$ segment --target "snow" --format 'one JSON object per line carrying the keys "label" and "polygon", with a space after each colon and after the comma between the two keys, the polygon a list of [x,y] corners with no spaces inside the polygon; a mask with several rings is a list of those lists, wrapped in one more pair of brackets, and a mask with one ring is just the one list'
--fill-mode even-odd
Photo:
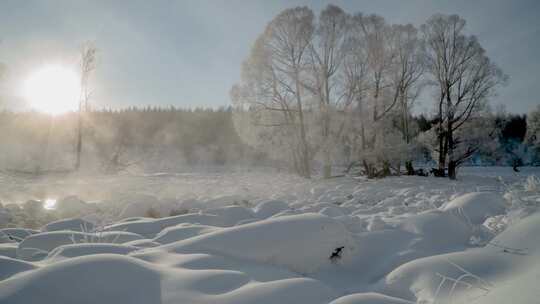
{"label": "snow", "polygon": [[[471,301],[471,296],[482,294],[477,303],[509,303],[504,301],[496,300],[501,291],[494,294],[490,292],[497,290],[501,285],[509,291],[508,285],[513,285],[513,294],[516,290],[533,292],[518,285],[524,281],[523,277],[533,278],[533,274],[536,274],[536,282],[540,273],[540,214],[535,214],[524,219],[518,224],[511,227],[493,239],[488,246],[471,250],[457,252],[441,255],[436,255],[415,260],[400,266],[386,276],[386,291],[393,294],[397,294],[410,299],[427,300],[436,298],[437,289],[441,281],[439,274],[455,279],[464,274],[464,269],[480,279],[469,279],[465,282],[473,284],[472,291],[464,290],[460,285],[456,291],[463,293],[456,295]],[[439,293],[439,299],[449,296],[452,283],[447,281]],[[512,303],[532,303],[527,301],[519,302],[512,301]],[[524,299],[532,295],[519,295]]]}
{"label": "snow", "polygon": [[19,228],[3,228],[5,229],[0,229],[0,243],[8,242],[12,242],[16,241],[12,239],[23,239],[26,237],[39,232],[39,231],[31,229]]}
{"label": "snow", "polygon": [[286,203],[282,201],[276,200],[272,200],[268,201],[265,201],[258,204],[254,209],[254,211],[257,217],[263,219],[270,217],[281,212],[289,209],[289,205]]}
{"label": "snow", "polygon": [[90,232],[94,230],[94,224],[88,221],[78,218],[72,219],[65,219],[52,222],[42,227],[41,231],[58,231],[65,230],[85,232]]}
{"label": "snow", "polygon": [[[344,254],[346,259],[352,246],[352,240],[350,235],[341,223],[330,218],[316,214],[304,214],[300,215],[284,216],[247,224],[209,233],[182,241],[174,243],[161,247],[165,250],[178,253],[193,253],[197,252],[212,253],[269,264],[286,267],[292,271],[304,274],[312,273],[323,267],[331,266],[330,256],[335,248],[345,246]],[[309,252],[302,250],[302,248],[310,248]]]}
{"label": "snow", "polygon": [[215,215],[207,214],[186,214],[177,216],[155,219],[145,219],[129,221],[111,225],[106,227],[104,231],[125,231],[135,233],[150,238],[154,237],[164,229],[168,227],[184,223],[199,224],[214,226],[225,226],[229,221],[226,219],[222,219]]}
{"label": "snow", "polygon": [[354,294],[342,297],[335,300],[329,304],[412,304],[416,302],[407,301],[402,299],[391,297],[384,295],[376,293],[363,293],[359,294]]}
{"label": "snow", "polygon": [[[190,175],[137,177],[141,191],[114,196],[99,202],[86,203],[74,195],[62,200],[64,212],[69,208],[70,218],[54,221],[37,230],[22,228],[5,228],[0,230],[0,303],[250,303],[393,304],[416,303],[534,303],[540,296],[536,288],[540,274],[540,188],[533,185],[540,173],[537,168],[525,168],[519,173],[513,173],[511,168],[463,168],[457,181],[431,177],[392,177],[379,180],[369,180],[346,177],[327,180],[304,180],[282,174],[232,174],[233,182],[220,175]],[[147,218],[148,207],[157,211],[161,218]],[[10,207],[1,209],[17,216],[24,211]],[[175,194],[177,187],[192,188],[189,192]],[[163,184],[167,193],[149,190]],[[118,177],[118,187],[125,185],[127,177]],[[48,211],[42,211],[38,216],[46,216]],[[172,211],[179,215],[169,216]]]}
{"label": "snow", "polygon": [[17,256],[16,251],[17,253],[18,244],[16,243],[3,243],[5,244],[0,244],[0,256],[4,256],[12,258],[16,258]]}
{"label": "snow", "polygon": [[499,215],[504,213],[506,203],[504,199],[500,194],[485,192],[475,192],[471,193],[465,194],[456,198],[441,206],[441,210],[464,215],[473,224],[481,224],[489,217]]}
{"label": "snow", "polygon": [[82,256],[88,255],[105,253],[126,255],[127,254],[138,249],[137,247],[125,245],[116,244],[100,243],[80,243],[78,244],[61,245],[50,251],[47,257],[47,262],[54,260],[77,257]]}
{"label": "snow", "polygon": [[45,300],[50,303],[131,303],[135,304],[160,303],[161,294],[159,273],[146,263],[138,259],[117,255],[100,254],[74,258],[58,262],[31,272],[27,271],[6,280],[0,286],[0,297],[4,303],[41,303]]}
{"label": "snow", "polygon": [[166,244],[194,237],[195,236],[215,231],[217,230],[217,227],[209,226],[205,225],[191,224],[187,224],[185,223],[163,229],[153,240],[155,242],[161,244]]}
{"label": "snow", "polygon": [[0,281],[9,278],[14,275],[30,270],[37,268],[36,266],[28,262],[23,261],[10,257],[0,256]]}
{"label": "snow", "polygon": [[114,231],[98,233],[89,233],[73,231],[55,231],[53,232],[46,232],[35,234],[25,238],[19,245],[17,249],[17,257],[24,260],[33,260],[41,258],[57,247],[68,244],[92,242],[122,243],[131,241],[144,238],[143,237],[134,233],[118,231]]}

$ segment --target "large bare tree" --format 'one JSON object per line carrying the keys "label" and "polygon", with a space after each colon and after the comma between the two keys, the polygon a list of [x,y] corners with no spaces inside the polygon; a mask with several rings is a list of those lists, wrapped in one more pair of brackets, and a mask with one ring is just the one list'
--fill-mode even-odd
{"label": "large bare tree", "polygon": [[455,179],[459,156],[455,154],[456,147],[459,143],[454,140],[454,133],[466,124],[473,114],[481,110],[487,99],[494,91],[497,86],[506,82],[507,78],[497,66],[491,62],[475,36],[464,34],[465,20],[456,15],[442,15],[438,14],[433,16],[421,27],[426,43],[426,56],[428,69],[438,87],[439,97],[437,102],[439,125],[438,129],[439,147],[439,169],[444,169],[446,162],[448,166],[448,175],[451,179]]}
{"label": "large bare tree", "polygon": [[[308,70],[307,53],[314,33],[313,12],[305,6],[284,10],[270,22],[263,33],[257,40],[247,61],[243,64],[241,84],[235,88],[232,95],[238,111],[244,111],[252,115],[251,123],[257,126],[273,129],[269,132],[285,136],[291,152],[291,157],[296,171],[304,177],[311,178],[311,160],[313,156],[307,137],[307,126],[306,107],[309,102],[303,81]],[[242,128],[249,128],[254,126],[242,126]]]}
{"label": "large bare tree", "polygon": [[344,129],[343,125],[345,121],[343,113],[349,110],[354,96],[350,91],[350,87],[343,83],[345,79],[341,77],[341,71],[344,67],[347,39],[350,26],[350,16],[337,6],[329,5],[322,11],[318,20],[314,37],[309,49],[309,63],[311,71],[309,79],[305,83],[307,88],[313,95],[318,104],[318,123],[320,130],[320,139],[317,143],[322,154],[323,166],[323,176],[327,178],[331,177],[331,170],[332,166],[331,151],[336,144],[335,139],[340,138]]}
{"label": "large bare tree", "polygon": [[[390,86],[393,92],[391,105],[399,105],[399,112],[398,116],[400,121],[398,127],[402,134],[403,140],[406,145],[410,145],[412,141],[411,115],[411,110],[414,102],[420,93],[423,87],[423,83],[421,80],[425,66],[424,62],[423,43],[418,34],[418,30],[411,24],[405,25],[393,25],[391,32],[391,45],[395,54],[390,71]],[[410,155],[405,155],[405,166],[408,174],[414,174],[414,171]]]}

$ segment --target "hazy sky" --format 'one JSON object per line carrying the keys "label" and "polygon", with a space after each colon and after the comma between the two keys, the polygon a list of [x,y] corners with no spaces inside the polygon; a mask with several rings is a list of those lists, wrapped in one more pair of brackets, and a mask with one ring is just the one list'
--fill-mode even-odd
{"label": "hazy sky", "polygon": [[99,64],[94,81],[95,93],[94,102],[102,105],[106,104],[116,108],[132,105],[216,106],[229,104],[229,89],[239,78],[241,62],[245,59],[254,41],[271,19],[283,9],[306,4],[317,13],[329,3],[337,4],[350,13],[359,12],[381,14],[391,23],[412,23],[418,26],[434,13],[457,13],[467,20],[468,32],[477,35],[490,56],[510,77],[509,85],[499,90],[499,96],[493,101],[506,103],[508,111],[524,113],[540,102],[538,91],[540,87],[540,0],[497,0],[411,1],[401,0],[389,1],[240,1],[236,0],[206,1],[89,1],[56,0],[40,1],[0,0],[0,60],[7,70],[0,84],[0,98],[13,107],[22,107],[22,102],[15,97],[22,82],[34,70],[41,65],[49,63],[76,64],[79,46],[86,40],[94,41],[99,49]]}

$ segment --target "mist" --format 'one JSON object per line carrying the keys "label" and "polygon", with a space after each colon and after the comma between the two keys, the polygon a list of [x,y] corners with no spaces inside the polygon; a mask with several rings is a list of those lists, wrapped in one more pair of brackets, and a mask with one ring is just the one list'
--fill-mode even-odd
{"label": "mist", "polygon": [[539,40],[535,32],[537,3],[488,1],[440,3],[421,1],[316,1],[312,3],[272,1],[181,1],[79,2],[61,1],[12,1],[0,4],[0,18],[7,25],[0,28],[0,303],[172,304],[177,303],[297,303],[304,304],[500,303],[527,304],[537,301],[537,283],[540,271],[540,106],[536,95]]}

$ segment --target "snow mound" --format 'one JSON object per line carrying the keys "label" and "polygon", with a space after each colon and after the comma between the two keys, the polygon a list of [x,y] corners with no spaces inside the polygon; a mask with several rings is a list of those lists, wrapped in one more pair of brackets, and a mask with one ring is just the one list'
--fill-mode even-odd
{"label": "snow mound", "polygon": [[284,216],[220,230],[164,246],[163,248],[179,253],[216,253],[226,256],[282,266],[286,267],[298,273],[312,273],[326,266],[332,265],[330,257],[337,248],[344,247],[342,258],[347,258],[347,252],[353,249],[351,236],[342,223],[331,218],[317,214],[303,214],[301,215]]}
{"label": "snow mound", "polygon": [[49,265],[33,271],[28,271],[3,281],[0,285],[0,302],[13,304],[22,303],[86,303],[90,304],[99,303],[127,303],[136,304],[161,303],[160,274],[152,268],[149,264],[134,258],[118,255],[101,254],[70,259]]}
{"label": "snow mound", "polygon": [[335,206],[328,206],[330,207],[325,207],[319,211],[319,213],[330,217],[339,217],[345,215],[344,211],[340,208]]}
{"label": "snow mound", "polygon": [[150,248],[159,246],[162,244],[152,241],[154,240],[148,239],[138,239],[140,240],[136,240],[123,243],[123,245],[132,246],[140,248]]}
{"label": "snow mound", "polygon": [[74,244],[64,245],[57,247],[48,253],[47,260],[57,260],[65,258],[71,258],[81,256],[96,254],[100,254],[104,253],[125,255],[140,248],[136,248],[138,247],[117,244],[97,243],[81,243],[79,244]]}
{"label": "snow mound", "polygon": [[244,273],[236,271],[224,270],[202,270],[197,272],[197,276],[188,282],[186,286],[189,290],[193,290],[204,294],[217,295],[235,290],[250,282],[249,277]]}
{"label": "snow mound", "polygon": [[438,248],[439,252],[447,250],[456,250],[467,245],[473,232],[469,224],[461,220],[453,214],[437,210],[431,210],[407,217],[401,224],[402,229],[422,236],[422,243],[418,245],[425,245],[426,249],[433,248]]}
{"label": "snow mound", "polygon": [[88,221],[84,220],[80,218],[74,218],[72,219],[65,219],[52,222],[44,226],[41,230],[45,232],[50,231],[57,231],[66,230],[70,231],[89,232],[94,230],[94,224]]}
{"label": "snow mound", "polygon": [[210,303],[224,303],[247,304],[255,303],[260,304],[294,303],[324,304],[328,303],[337,296],[336,292],[320,282],[316,280],[308,278],[292,278],[262,283],[257,283],[247,284],[229,294],[221,301],[207,302]]}
{"label": "snow mound", "polygon": [[39,233],[39,231],[37,230],[21,228],[2,228],[4,229],[0,229],[0,243],[9,243],[23,240],[25,238],[33,234]]}
{"label": "snow mound", "polygon": [[250,209],[244,207],[238,206],[228,206],[224,207],[209,209],[205,210],[205,213],[216,215],[221,217],[225,222],[226,226],[232,226],[242,221],[253,219],[255,216],[254,212]]}
{"label": "snow mound", "polygon": [[0,243],[0,256],[5,256],[7,257],[16,258],[16,253],[18,245],[17,243],[3,243],[5,244]]}
{"label": "snow mound", "polygon": [[276,214],[286,210],[289,209],[289,205],[286,203],[282,201],[276,200],[270,200],[268,201],[264,201],[258,204],[254,209],[255,214],[258,218],[265,219],[270,217]]}
{"label": "snow mound", "polygon": [[[414,301],[431,301],[454,297],[466,303],[471,302],[471,298],[482,297],[478,303],[509,303],[501,298],[501,290],[505,290],[511,294],[504,297],[507,301],[510,297],[513,303],[530,303],[531,293],[519,293],[528,284],[534,284],[530,280],[540,274],[540,212],[526,218],[506,230],[496,237],[485,247],[458,252],[421,258],[406,263],[398,267],[386,276],[385,285],[386,293],[394,295]],[[452,281],[447,280],[439,287],[444,277],[456,280],[465,274],[465,282],[471,284],[470,288],[464,289],[462,284],[452,291]]]}
{"label": "snow mound", "polygon": [[178,241],[190,238],[195,236],[200,235],[211,232],[216,231],[217,227],[204,225],[190,224],[182,224],[175,226],[166,228],[159,233],[152,241],[162,244],[167,244]]}
{"label": "snow mound", "polygon": [[12,258],[0,256],[0,281],[1,281],[21,272],[31,270],[37,268],[32,263],[27,262]]}
{"label": "snow mound", "polygon": [[205,214],[201,214],[191,213],[193,214],[188,214],[162,218],[156,219],[149,219],[137,220],[110,225],[105,228],[106,231],[126,231],[142,235],[147,238],[153,238],[165,228],[184,223],[197,224],[222,227],[226,226],[227,223],[222,218],[215,215]]}
{"label": "snow mound", "polygon": [[380,294],[376,293],[363,293],[359,294],[353,294],[338,298],[329,304],[413,304],[416,302],[413,302],[401,299]]}
{"label": "snow mound", "polygon": [[17,250],[17,257],[24,260],[38,260],[47,256],[50,251],[59,246],[77,243],[87,243],[91,242],[108,243],[115,243],[119,244],[135,240],[142,239],[143,237],[134,233],[115,231],[99,233],[92,233],[60,231],[54,231],[52,232],[45,232],[29,236],[20,243]]}
{"label": "snow mound", "polygon": [[496,193],[486,192],[476,192],[474,193],[468,193],[460,196],[448,202],[441,206],[441,210],[466,216],[472,224],[480,225],[489,217],[499,215],[505,213],[505,206],[506,202],[502,196]]}

